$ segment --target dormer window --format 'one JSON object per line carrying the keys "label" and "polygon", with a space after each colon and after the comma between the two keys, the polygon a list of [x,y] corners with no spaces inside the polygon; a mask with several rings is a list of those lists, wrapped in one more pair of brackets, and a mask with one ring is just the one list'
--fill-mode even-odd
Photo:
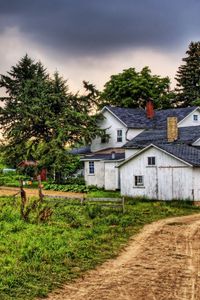
{"label": "dormer window", "polygon": [[117,142],[122,142],[122,136],[123,132],[122,129],[118,129],[117,132]]}
{"label": "dormer window", "polygon": [[196,115],[193,115],[193,121],[196,121],[194,122],[198,121],[198,115],[194,114]]}

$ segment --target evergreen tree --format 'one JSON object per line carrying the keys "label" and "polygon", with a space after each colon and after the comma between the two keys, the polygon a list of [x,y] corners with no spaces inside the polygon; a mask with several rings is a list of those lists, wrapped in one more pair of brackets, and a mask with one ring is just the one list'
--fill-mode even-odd
{"label": "evergreen tree", "polygon": [[6,93],[10,96],[9,97],[13,98],[19,95],[20,90],[23,88],[27,81],[37,77],[38,78],[42,79],[46,79],[48,75],[47,74],[45,69],[41,63],[40,62],[34,63],[34,62],[27,54],[15,65],[17,66],[12,66],[10,71],[6,73],[9,75],[1,75],[0,80],[0,87],[4,87],[6,89]]}
{"label": "evergreen tree", "polygon": [[15,165],[24,159],[31,159],[38,160],[41,165],[49,169],[56,168],[62,171],[64,160],[67,161],[66,145],[71,145],[78,142],[89,141],[101,132],[96,125],[98,117],[89,114],[92,104],[91,96],[87,95],[83,97],[69,93],[66,81],[56,72],[52,78],[47,74],[45,69],[41,63],[36,63],[26,55],[16,66],[11,68],[11,72],[6,76],[1,76],[0,86],[5,88],[10,97],[4,99],[4,105],[0,109],[0,128],[3,130],[6,141],[4,148],[7,154],[7,159]]}
{"label": "evergreen tree", "polygon": [[195,104],[198,105],[200,104],[200,42],[191,42],[189,46],[189,48],[186,52],[187,56],[181,60],[185,63],[184,64],[180,66],[177,72],[176,78],[174,78],[178,81],[176,91],[178,92],[177,97],[177,101],[179,106],[185,107],[190,106]]}

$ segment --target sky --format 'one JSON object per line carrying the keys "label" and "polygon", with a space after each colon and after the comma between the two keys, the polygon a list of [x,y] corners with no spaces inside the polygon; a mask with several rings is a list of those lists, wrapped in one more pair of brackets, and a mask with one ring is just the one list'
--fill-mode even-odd
{"label": "sky", "polygon": [[[173,89],[175,85],[174,77],[180,65],[190,42],[200,40],[200,0],[194,0],[74,0],[0,0],[0,74],[4,74],[26,54],[36,61],[40,60],[52,75],[56,70],[68,81],[69,89],[74,92],[82,90],[82,80],[88,81],[101,90],[111,75],[121,72],[125,69],[132,67],[139,71],[145,66],[149,66],[153,74],[170,77]],[[0,90],[0,96],[4,92]]]}

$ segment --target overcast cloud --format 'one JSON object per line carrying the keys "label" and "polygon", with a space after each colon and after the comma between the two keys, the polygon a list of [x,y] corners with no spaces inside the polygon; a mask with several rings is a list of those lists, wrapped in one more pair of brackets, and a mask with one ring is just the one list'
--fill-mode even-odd
{"label": "overcast cloud", "polygon": [[81,81],[85,79],[102,86],[113,72],[119,72],[128,67],[141,68],[148,64],[153,72],[162,75],[173,76],[191,40],[200,40],[200,20],[199,16],[200,8],[200,1],[196,0],[112,0],[0,0],[0,73],[4,72],[9,69],[11,65],[16,63],[26,52],[34,58],[39,59],[52,71],[58,69],[69,81],[74,89],[79,88]]}

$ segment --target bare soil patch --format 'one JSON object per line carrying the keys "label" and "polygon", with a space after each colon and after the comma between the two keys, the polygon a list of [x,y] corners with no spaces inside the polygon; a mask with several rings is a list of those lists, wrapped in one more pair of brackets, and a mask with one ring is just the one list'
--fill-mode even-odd
{"label": "bare soil patch", "polygon": [[140,234],[130,240],[130,242],[126,249],[119,255],[117,259],[110,260],[94,270],[87,272],[82,278],[64,286],[60,289],[49,295],[48,300],[133,300],[200,300],[200,215],[191,215],[193,216],[179,217],[158,221],[144,227]]}
{"label": "bare soil patch", "polygon": [[[43,194],[46,195],[57,196],[61,196],[78,198],[82,198],[84,195],[83,193],[65,192],[56,191],[48,190],[43,190]],[[20,190],[19,188],[5,187],[0,187],[0,196],[11,196],[15,194]],[[38,195],[38,190],[36,189],[27,188],[23,189],[25,190],[28,197],[35,196],[37,197]]]}

